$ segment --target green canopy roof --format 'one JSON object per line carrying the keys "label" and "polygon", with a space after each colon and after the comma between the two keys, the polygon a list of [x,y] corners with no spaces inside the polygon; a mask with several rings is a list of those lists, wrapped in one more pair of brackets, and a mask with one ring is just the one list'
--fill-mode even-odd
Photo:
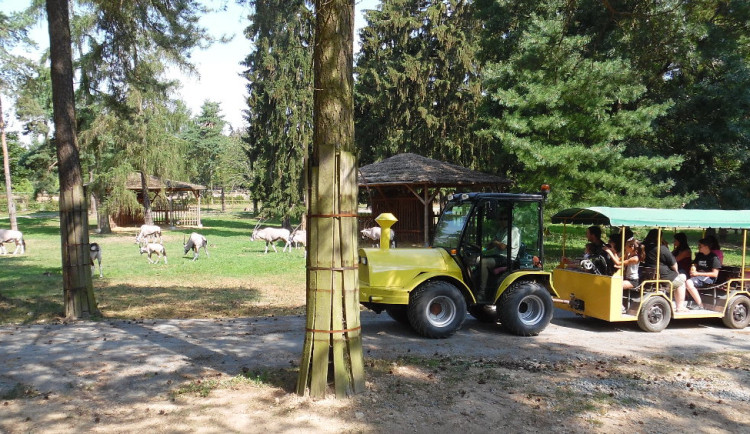
{"label": "green canopy roof", "polygon": [[571,208],[560,211],[552,217],[552,223],[579,224],[600,224],[613,226],[652,227],[710,228],[745,229],[750,229],[750,210],[717,210],[683,209],[626,208],[598,207],[590,207],[588,208]]}

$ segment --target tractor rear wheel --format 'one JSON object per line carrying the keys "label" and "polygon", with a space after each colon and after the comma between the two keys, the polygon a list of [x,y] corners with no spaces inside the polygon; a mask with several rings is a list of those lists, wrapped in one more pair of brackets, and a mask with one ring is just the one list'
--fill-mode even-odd
{"label": "tractor rear wheel", "polygon": [[514,334],[522,336],[535,336],[545,329],[551,320],[553,312],[553,304],[551,295],[542,285],[533,281],[521,281],[513,284],[502,294],[498,302],[497,309],[500,321],[505,328]]}

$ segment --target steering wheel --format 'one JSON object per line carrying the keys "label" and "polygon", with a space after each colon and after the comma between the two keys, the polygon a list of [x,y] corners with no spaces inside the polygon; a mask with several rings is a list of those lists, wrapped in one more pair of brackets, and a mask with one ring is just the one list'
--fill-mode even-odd
{"label": "steering wheel", "polygon": [[464,244],[461,249],[461,255],[467,264],[473,264],[478,263],[482,251],[482,247],[477,244]]}

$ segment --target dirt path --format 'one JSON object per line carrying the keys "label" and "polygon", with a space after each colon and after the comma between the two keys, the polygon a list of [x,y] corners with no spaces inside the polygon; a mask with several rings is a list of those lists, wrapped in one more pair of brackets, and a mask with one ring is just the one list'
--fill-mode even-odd
{"label": "dirt path", "polygon": [[[395,376],[394,369],[409,379],[391,386],[404,390],[410,381],[432,383],[436,374],[446,381],[453,371],[430,371],[430,364],[413,366],[397,361],[412,358],[436,360],[438,365],[451,366],[450,359],[472,361],[460,370],[482,376],[491,371],[506,379],[503,369],[520,370],[525,375],[541,365],[550,381],[580,364],[581,369],[621,358],[641,360],[708,357],[712,354],[750,354],[750,330],[729,330],[718,321],[675,321],[661,334],[642,333],[633,322],[616,324],[579,318],[558,310],[552,324],[539,337],[523,338],[509,335],[498,327],[469,320],[458,334],[446,340],[426,340],[385,316],[363,311],[364,348],[368,365],[368,394],[357,400],[326,400],[315,402],[289,394],[290,374],[278,380],[278,388],[267,387],[259,392],[263,401],[250,406],[248,389],[227,387],[226,392],[206,399],[170,395],[179,385],[214,378],[230,378],[242,372],[289,371],[298,366],[303,338],[304,317],[246,318],[215,320],[138,320],[0,327],[0,416],[0,432],[67,432],[86,428],[105,432],[147,429],[165,432],[217,432],[265,429],[274,432],[290,432],[300,429],[340,432],[349,430],[383,432],[391,428],[387,420],[400,420],[383,400],[395,391],[381,389],[387,380],[378,383],[375,379]],[[749,372],[738,370],[740,389],[725,408],[740,407],[746,416],[738,419],[726,416],[723,424],[707,432],[740,432],[750,420]],[[269,408],[286,407],[283,423],[268,424]],[[572,424],[562,431],[588,430],[593,426]],[[423,430],[417,424],[412,431],[442,432],[441,425]],[[531,422],[528,432],[551,429]],[[451,399],[445,405],[460,415],[456,402]],[[368,411],[387,412],[373,421]],[[403,414],[407,425],[420,415]],[[341,418],[340,409],[349,407],[349,418]],[[476,421],[475,407],[463,409]],[[527,397],[513,402],[527,409]],[[558,421],[554,413],[538,420]],[[456,429],[447,418],[442,428]],[[608,423],[602,426],[616,431],[617,424]],[[626,421],[630,419],[626,412],[618,417]],[[216,416],[228,425],[216,425]],[[500,383],[486,385],[495,391]],[[464,390],[460,384],[450,394]],[[488,422],[494,418],[482,411]],[[231,408],[243,402],[242,409]]]}

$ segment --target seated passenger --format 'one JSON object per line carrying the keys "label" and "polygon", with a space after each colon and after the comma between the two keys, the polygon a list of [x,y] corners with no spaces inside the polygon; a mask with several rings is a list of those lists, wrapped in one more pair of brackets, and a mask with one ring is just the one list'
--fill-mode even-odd
{"label": "seated passenger", "polygon": [[713,284],[718,276],[721,265],[719,258],[710,250],[710,241],[705,238],[698,241],[698,253],[696,253],[690,272],[690,277],[686,282],[686,286],[687,290],[694,299],[696,304],[691,305],[689,309],[703,309],[702,301],[697,289],[698,288]]}
{"label": "seated passenger", "polygon": [[482,254],[481,263],[481,282],[482,288],[486,288],[489,278],[490,273],[495,273],[497,268],[508,267],[517,258],[520,247],[520,231],[518,227],[512,225],[510,233],[511,238],[510,243],[510,259],[507,255],[508,241],[508,232],[507,221],[503,221],[500,226],[493,239]]}
{"label": "seated passenger", "polygon": [[594,225],[587,228],[586,231],[586,237],[588,242],[593,244],[594,247],[590,254],[598,254],[602,253],[601,251],[605,245],[601,238],[602,231],[599,226]]}
{"label": "seated passenger", "polygon": [[686,234],[682,232],[674,234],[673,243],[674,249],[671,251],[678,265],[678,272],[687,275],[689,272],[692,262],[692,252],[688,243]]}
{"label": "seated passenger", "polygon": [[674,290],[674,295],[675,311],[687,311],[684,307],[685,293],[685,284],[686,276],[677,272],[677,264],[674,257],[665,245],[658,246],[658,229],[651,229],[643,242],[643,254],[645,266],[655,268],[658,260],[659,266],[659,274],[661,279],[670,281]]}
{"label": "seated passenger", "polygon": [[610,255],[615,264],[616,268],[623,268],[623,289],[632,289],[638,286],[639,282],[639,275],[638,270],[641,259],[640,256],[640,246],[637,240],[631,238],[626,241],[625,248],[625,259],[621,261],[609,250],[607,251]]}
{"label": "seated passenger", "polygon": [[723,251],[722,251],[718,241],[715,236],[711,235],[707,235],[705,238],[709,244],[711,252],[715,254],[719,259],[721,265],[723,265],[723,261],[724,257]]}
{"label": "seated passenger", "polygon": [[[603,248],[606,253],[605,257],[607,269],[605,274],[612,275],[616,272],[621,260],[620,255],[626,255],[622,248],[621,241],[622,234],[615,234],[610,236],[608,243]],[[626,231],[626,234],[630,233],[626,240],[633,238],[632,231]]]}
{"label": "seated passenger", "polygon": [[591,254],[591,252],[594,247],[594,243],[586,243],[583,256],[579,259],[574,259],[563,256],[562,261],[566,268],[576,268],[580,267],[581,261],[588,259]]}

